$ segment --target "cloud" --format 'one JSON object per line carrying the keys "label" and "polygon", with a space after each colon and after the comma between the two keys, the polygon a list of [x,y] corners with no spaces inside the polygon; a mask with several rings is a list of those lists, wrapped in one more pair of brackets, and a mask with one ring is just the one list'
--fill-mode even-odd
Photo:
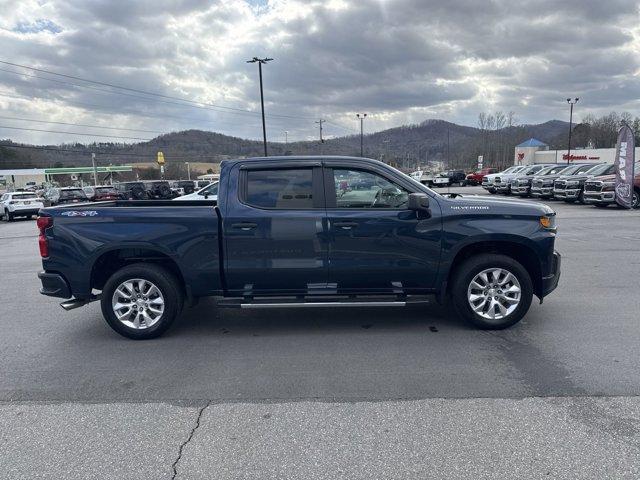
{"label": "cloud", "polygon": [[[263,68],[269,137],[279,139],[287,129],[292,139],[315,138],[317,117],[329,119],[326,135],[345,135],[358,129],[355,112],[367,112],[366,129],[371,131],[434,117],[474,125],[479,111],[513,110],[524,123],[565,117],[564,97],[581,96],[577,115],[627,109],[637,115],[640,86],[640,30],[637,26],[637,1],[535,0],[516,5],[506,0],[322,0],[148,0],[115,3],[109,0],[76,0],[62,1],[12,0],[0,2],[3,13],[0,23],[0,59],[98,81],[235,109],[204,107],[124,90],[114,94],[114,89],[14,67],[0,66],[0,115],[164,131],[199,128],[256,139],[261,135],[256,64],[246,64],[247,58],[267,56],[275,58]],[[57,142],[84,139],[66,135],[26,132],[20,134],[0,130],[0,135],[30,142]],[[0,120],[0,125],[27,126],[26,122]],[[95,129],[68,127],[67,131],[99,132]]]}

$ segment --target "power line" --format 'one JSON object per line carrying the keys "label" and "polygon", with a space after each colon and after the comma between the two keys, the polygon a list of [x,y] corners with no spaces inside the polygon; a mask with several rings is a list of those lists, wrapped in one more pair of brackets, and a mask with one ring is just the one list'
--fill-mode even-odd
{"label": "power line", "polygon": [[324,121],[330,124],[351,132],[357,133],[357,130],[349,127],[344,126],[340,124],[330,120],[326,120]]}
{"label": "power line", "polygon": [[[168,118],[220,125],[258,125],[259,123],[251,123],[243,122],[240,123],[224,121],[216,121],[201,119],[193,117],[185,117],[162,114],[162,116],[152,115],[146,114],[133,109],[133,113],[126,112],[127,116],[131,114],[137,116],[159,120],[163,120]],[[106,109],[111,108],[111,106],[72,101],[65,99],[66,103],[73,106],[78,106],[82,108],[89,107],[95,112],[104,115],[121,115],[124,113],[116,112],[105,112],[94,109]],[[33,98],[25,95],[12,94],[0,91],[0,97],[14,98],[28,100],[33,100]],[[43,97],[36,97],[44,100],[51,101],[51,99],[47,99]],[[281,121],[281,119],[276,119],[273,121]]]}
{"label": "power line", "polygon": [[[260,115],[261,112],[233,107],[229,107],[205,102],[200,102],[182,98],[128,87],[120,86],[115,84],[93,80],[71,75],[51,71],[6,61],[0,60],[0,64],[3,64],[57,76],[89,83],[146,95],[167,99],[174,100],[198,106],[201,108],[206,107],[210,107],[222,109],[231,112],[242,112],[243,114]],[[306,119],[311,120],[311,117],[307,117],[279,114],[270,114],[269,117],[276,117],[296,119]],[[91,88],[87,86],[74,84],[75,86]],[[111,93],[121,94],[121,92],[113,92]],[[38,77],[47,80],[47,77]],[[20,72],[9,72],[16,74]]]}
{"label": "power line", "polygon": [[165,134],[166,132],[161,131],[138,129],[127,128],[121,127],[111,127],[98,125],[94,125],[73,123],[54,121],[48,121],[33,119],[15,117],[5,116],[0,115],[0,119],[20,121],[25,121],[37,123],[53,124],[62,125],[83,127],[104,129],[109,130],[141,132],[150,133]]}
{"label": "power line", "polygon": [[[134,157],[155,159],[158,155],[156,153],[148,154],[142,154],[127,152],[113,152],[99,151],[89,148],[85,150],[75,150],[46,146],[36,146],[13,144],[6,144],[0,143],[0,148],[14,148],[29,149],[49,151],[54,151],[60,153],[74,153],[87,155],[94,153],[97,155],[107,155],[115,157],[125,156],[126,157]],[[204,159],[209,158],[216,159],[222,154],[202,155],[195,154],[191,155],[172,155],[170,154],[165,156],[165,160],[168,162],[175,159]]]}
{"label": "power line", "polygon": [[111,135],[96,134],[73,132],[69,132],[50,130],[39,129],[18,127],[6,126],[0,125],[0,129],[9,129],[14,130],[29,131],[51,133],[73,135],[86,136],[97,137],[112,138],[123,139],[138,140],[149,141],[154,139],[138,137],[119,136]]}

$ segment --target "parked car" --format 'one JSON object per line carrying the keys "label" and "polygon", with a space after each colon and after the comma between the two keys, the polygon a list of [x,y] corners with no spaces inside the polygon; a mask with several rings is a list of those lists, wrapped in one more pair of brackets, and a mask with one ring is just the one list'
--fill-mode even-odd
{"label": "parked car", "polygon": [[174,192],[173,192],[170,185],[168,181],[164,180],[153,180],[151,181],[146,181],[142,182],[144,185],[148,198],[154,200],[170,200],[179,196]]}
{"label": "parked car", "polygon": [[433,181],[436,176],[430,171],[425,171],[419,170],[412,173],[410,176],[424,185],[431,187],[433,187]]}
{"label": "parked car", "polygon": [[187,195],[191,194],[195,192],[195,182],[190,180],[175,180],[173,181],[169,181],[170,187],[176,194],[181,196],[183,195]]}
{"label": "parked car", "polygon": [[40,209],[44,207],[42,200],[35,193],[27,192],[8,192],[0,195],[0,213],[5,221],[11,222],[17,217],[31,217],[37,214]]}
{"label": "parked car", "polygon": [[489,174],[484,177],[482,181],[482,187],[490,193],[495,194],[498,192],[494,183],[495,177],[502,175],[507,174],[515,173],[525,168],[524,166],[511,166],[501,172],[494,174]]}
{"label": "parked car", "polygon": [[566,165],[558,170],[554,173],[547,173],[544,175],[540,175],[536,176],[532,179],[530,192],[531,196],[536,198],[551,199],[553,198],[554,181],[563,175],[570,175],[586,165],[584,164],[569,164],[571,165]]}
{"label": "parked car", "polygon": [[465,179],[467,175],[463,170],[448,170],[441,173],[433,180],[433,187],[449,187],[457,183],[458,185],[463,186]]}
{"label": "parked car", "polygon": [[466,178],[466,184],[472,186],[481,185],[484,178],[487,175],[498,173],[498,169],[494,168],[483,168],[467,175]]}
{"label": "parked car", "polygon": [[577,201],[584,205],[584,193],[583,189],[585,181],[596,176],[607,175],[613,174],[615,170],[613,164],[598,164],[588,168],[585,172],[585,167],[579,169],[571,175],[563,175],[554,181],[554,198],[570,203]]}
{"label": "parked car", "polygon": [[[605,207],[615,203],[615,183],[616,179],[615,174],[595,177],[584,182],[584,200],[585,204],[590,204],[599,207]],[[633,208],[640,208],[640,162],[636,162],[635,167],[633,204]]]}
{"label": "parked car", "polygon": [[84,191],[78,187],[64,187],[62,188],[53,188],[48,190],[45,195],[45,198],[50,205],[61,205],[69,203],[76,203],[87,202],[88,199]]}
{"label": "parked car", "polygon": [[193,193],[175,198],[174,201],[207,200],[211,200],[216,201],[218,192],[218,181],[210,184],[204,188],[197,191]]}
{"label": "parked car", "polygon": [[[40,253],[44,270],[40,272],[41,294],[72,299],[61,304],[67,311],[99,299],[106,322],[119,334],[136,339],[154,338],[166,331],[182,311],[183,301],[192,304],[202,296],[220,296],[217,307],[264,308],[351,306],[397,307],[418,303],[424,295],[435,295],[440,302],[450,294],[453,308],[461,317],[482,329],[501,329],[513,325],[526,315],[534,295],[542,299],[557,287],[560,271],[560,255],[553,249],[556,237],[555,212],[545,204],[505,202],[482,197],[448,197],[440,195],[384,163],[375,160],[344,157],[273,157],[223,162],[217,201],[135,202],[117,201],[107,206],[95,205],[43,208],[38,219]],[[343,184],[368,179],[369,189],[337,191]]]}
{"label": "parked car", "polygon": [[140,181],[133,181],[127,182],[118,183],[114,185],[118,193],[120,199],[125,200],[147,200],[149,199],[148,195],[146,191],[146,187],[144,183]]}
{"label": "parked car", "polygon": [[498,193],[509,195],[512,193],[512,189],[513,181],[520,176],[534,175],[547,166],[545,165],[539,164],[537,165],[528,165],[521,169],[511,173],[499,174],[494,177],[494,185],[497,192]]}
{"label": "parked car", "polygon": [[524,197],[530,196],[530,193],[532,181],[535,177],[540,177],[548,174],[552,175],[558,173],[567,168],[567,165],[560,165],[554,164],[545,167],[535,173],[527,175],[521,175],[514,179],[512,183],[512,193],[519,196]]}
{"label": "parked car", "polygon": [[83,190],[87,196],[88,199],[92,201],[102,201],[115,200],[119,199],[119,194],[115,187],[111,186],[84,186]]}

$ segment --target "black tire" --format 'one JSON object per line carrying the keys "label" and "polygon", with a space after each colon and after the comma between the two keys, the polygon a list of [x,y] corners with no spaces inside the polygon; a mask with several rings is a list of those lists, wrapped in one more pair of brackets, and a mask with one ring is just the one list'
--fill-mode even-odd
{"label": "black tire", "polygon": [[[143,263],[136,263],[122,268],[115,272],[107,281],[102,291],[101,306],[104,318],[112,329],[121,335],[134,340],[142,340],[160,337],[170,326],[183,309],[184,296],[181,288],[173,274],[166,269],[158,265]],[[141,279],[150,281],[159,289],[164,299],[164,305],[165,309],[159,321],[148,328],[138,329],[127,326],[118,319],[112,307],[112,298],[117,287],[128,279]]]}
{"label": "black tire", "polygon": [[634,190],[632,201],[632,207],[633,209],[637,209],[640,208],[640,191],[638,190]]}
{"label": "black tire", "polygon": [[495,194],[498,192],[494,190],[489,190],[487,191],[491,194]]}
{"label": "black tire", "polygon": [[15,221],[14,220],[14,214],[6,210],[5,213],[6,217],[6,221],[11,222]]}
{"label": "black tire", "polygon": [[[508,256],[497,254],[480,254],[469,258],[459,265],[454,273],[450,291],[454,307],[459,316],[478,328],[494,330],[508,328],[521,320],[530,308],[533,296],[533,286],[529,273],[520,263]],[[484,270],[498,268],[504,269],[514,275],[520,284],[521,292],[520,302],[514,310],[502,319],[488,319],[473,311],[467,296],[468,289],[473,279]]]}

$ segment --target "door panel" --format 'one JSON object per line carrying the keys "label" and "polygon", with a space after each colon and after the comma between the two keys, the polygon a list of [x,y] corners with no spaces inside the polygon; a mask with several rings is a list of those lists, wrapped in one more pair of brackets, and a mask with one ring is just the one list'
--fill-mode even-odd
{"label": "door panel", "polygon": [[433,289],[440,258],[442,230],[440,208],[436,201],[431,201],[431,216],[426,216],[406,209],[406,197],[412,190],[410,185],[403,185],[395,179],[385,176],[383,172],[367,171],[355,168],[341,169],[336,167],[325,172],[325,182],[327,205],[327,216],[330,239],[329,254],[329,282],[337,284],[339,292],[418,293]]}
{"label": "door panel", "polygon": [[326,288],[328,268],[328,252],[325,232],[326,216],[320,166],[306,166],[301,162],[294,168],[231,170],[230,182],[237,182],[239,195],[243,201],[233,200],[227,202],[228,206],[224,221],[227,289],[234,294],[306,293]]}

